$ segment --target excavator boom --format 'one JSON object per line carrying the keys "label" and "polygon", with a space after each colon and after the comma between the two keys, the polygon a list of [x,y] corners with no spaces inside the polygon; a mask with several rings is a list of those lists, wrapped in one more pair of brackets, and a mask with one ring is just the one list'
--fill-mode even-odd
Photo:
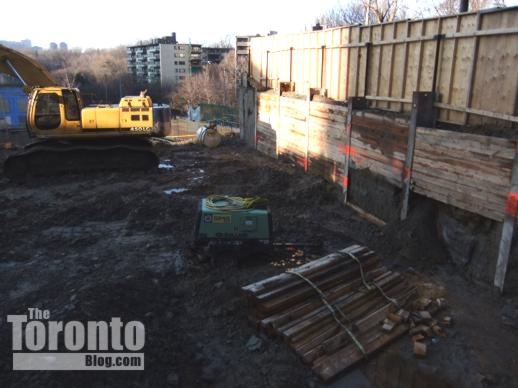
{"label": "excavator boom", "polygon": [[33,59],[21,53],[1,45],[0,46],[0,73],[5,73],[20,80],[26,87],[39,87],[58,86],[58,84],[44,68]]}

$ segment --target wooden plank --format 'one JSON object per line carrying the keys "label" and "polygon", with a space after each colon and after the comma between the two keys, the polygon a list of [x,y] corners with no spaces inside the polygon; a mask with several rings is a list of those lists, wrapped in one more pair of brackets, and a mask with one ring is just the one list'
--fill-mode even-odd
{"label": "wooden plank", "polygon": [[415,153],[415,159],[417,159],[422,172],[430,174],[433,170],[440,170],[458,175],[460,177],[465,177],[474,181],[480,184],[493,184],[501,186],[508,185],[511,175],[509,169],[486,165],[477,168],[476,160],[472,159],[467,159],[463,160],[449,157],[435,158],[433,153],[422,153],[419,149]]}
{"label": "wooden plank", "polygon": [[[319,363],[314,365],[312,369],[323,381],[329,381],[337,375],[345,370],[355,363],[363,359],[363,355],[355,345],[349,345],[349,346],[341,350],[330,356],[327,356],[326,359]],[[408,326],[404,324],[395,327],[393,331],[387,334],[381,333],[377,330],[373,331],[376,332],[370,336],[364,336],[360,337],[367,354],[369,355],[396,339],[408,331]]]}
{"label": "wooden plank", "polygon": [[505,280],[514,232],[518,201],[518,145],[517,143],[512,175],[511,186],[506,207],[505,217],[503,225],[495,273],[494,285],[502,294],[504,290]]}
{"label": "wooden plank", "polygon": [[458,171],[447,171],[436,168],[430,168],[426,165],[422,165],[419,160],[414,157],[413,173],[417,174],[413,182],[418,182],[420,178],[430,181],[437,180],[437,183],[447,186],[450,182],[463,187],[464,190],[469,191],[474,191],[491,194],[495,196],[505,198],[508,190],[510,178],[507,180],[507,184],[505,184],[506,180],[502,180],[496,184],[489,181],[483,177],[475,176],[474,177],[466,176],[462,170]]}
{"label": "wooden plank", "polygon": [[[306,275],[313,273],[327,267],[341,263],[344,261],[344,256],[347,252],[358,255],[369,250],[364,247],[357,244],[353,244],[346,248],[335,253],[330,254],[298,267],[293,271]],[[293,275],[284,273],[253,283],[241,288],[245,292],[255,294],[279,285],[286,281],[294,279]]]}
{"label": "wooden plank", "polygon": [[483,201],[488,204],[490,204],[496,208],[503,209],[506,197],[506,191],[498,193],[498,194],[478,188],[473,187],[454,181],[420,173],[415,167],[412,173],[414,186],[421,187],[432,185],[447,194],[456,192],[464,195],[472,201]]}
{"label": "wooden plank", "polygon": [[450,191],[445,192],[439,187],[433,184],[429,184],[425,181],[421,180],[419,185],[416,184],[412,189],[417,193],[436,200],[443,203],[477,214],[481,215],[487,218],[501,222],[503,219],[504,208],[500,209],[491,208],[489,204],[481,203],[477,200],[471,200],[468,195]]}
{"label": "wooden plank", "polygon": [[465,150],[469,148],[470,152],[474,152],[489,156],[496,156],[513,160],[514,154],[514,146],[511,140],[506,139],[475,134],[460,132],[456,132],[432,128],[419,127],[417,131],[418,135],[418,141],[425,141],[430,144],[448,148],[452,150]]}

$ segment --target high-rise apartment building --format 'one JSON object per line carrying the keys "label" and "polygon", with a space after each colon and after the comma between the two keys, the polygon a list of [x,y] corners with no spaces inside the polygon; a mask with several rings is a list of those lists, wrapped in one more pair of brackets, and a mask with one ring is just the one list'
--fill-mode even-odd
{"label": "high-rise apartment building", "polygon": [[171,36],[139,42],[137,45],[127,47],[128,63],[128,71],[138,79],[147,83],[152,84],[158,83],[163,86],[172,85],[201,70],[201,45],[197,44],[182,44],[177,42],[175,32]]}

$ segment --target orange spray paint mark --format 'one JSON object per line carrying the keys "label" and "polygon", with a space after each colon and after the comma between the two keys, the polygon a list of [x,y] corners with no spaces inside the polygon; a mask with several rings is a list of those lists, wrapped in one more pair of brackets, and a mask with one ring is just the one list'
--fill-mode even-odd
{"label": "orange spray paint mark", "polygon": [[516,215],[518,207],[518,193],[514,192],[509,192],[508,195],[506,205],[506,214],[514,218]]}
{"label": "orange spray paint mark", "polygon": [[405,180],[410,178],[411,174],[411,169],[409,167],[405,166],[404,168],[403,166],[403,177]]}

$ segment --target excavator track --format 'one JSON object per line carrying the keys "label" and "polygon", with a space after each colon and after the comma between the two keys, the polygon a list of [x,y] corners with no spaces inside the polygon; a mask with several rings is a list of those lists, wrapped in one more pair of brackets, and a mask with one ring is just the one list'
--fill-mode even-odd
{"label": "excavator track", "polygon": [[4,163],[4,175],[12,180],[22,179],[29,176],[48,176],[73,173],[78,173],[98,171],[143,170],[149,170],[157,168],[159,160],[153,149],[151,142],[145,138],[132,138],[128,139],[118,138],[87,140],[53,140],[49,139],[37,141],[26,146],[23,151],[9,156]]}

